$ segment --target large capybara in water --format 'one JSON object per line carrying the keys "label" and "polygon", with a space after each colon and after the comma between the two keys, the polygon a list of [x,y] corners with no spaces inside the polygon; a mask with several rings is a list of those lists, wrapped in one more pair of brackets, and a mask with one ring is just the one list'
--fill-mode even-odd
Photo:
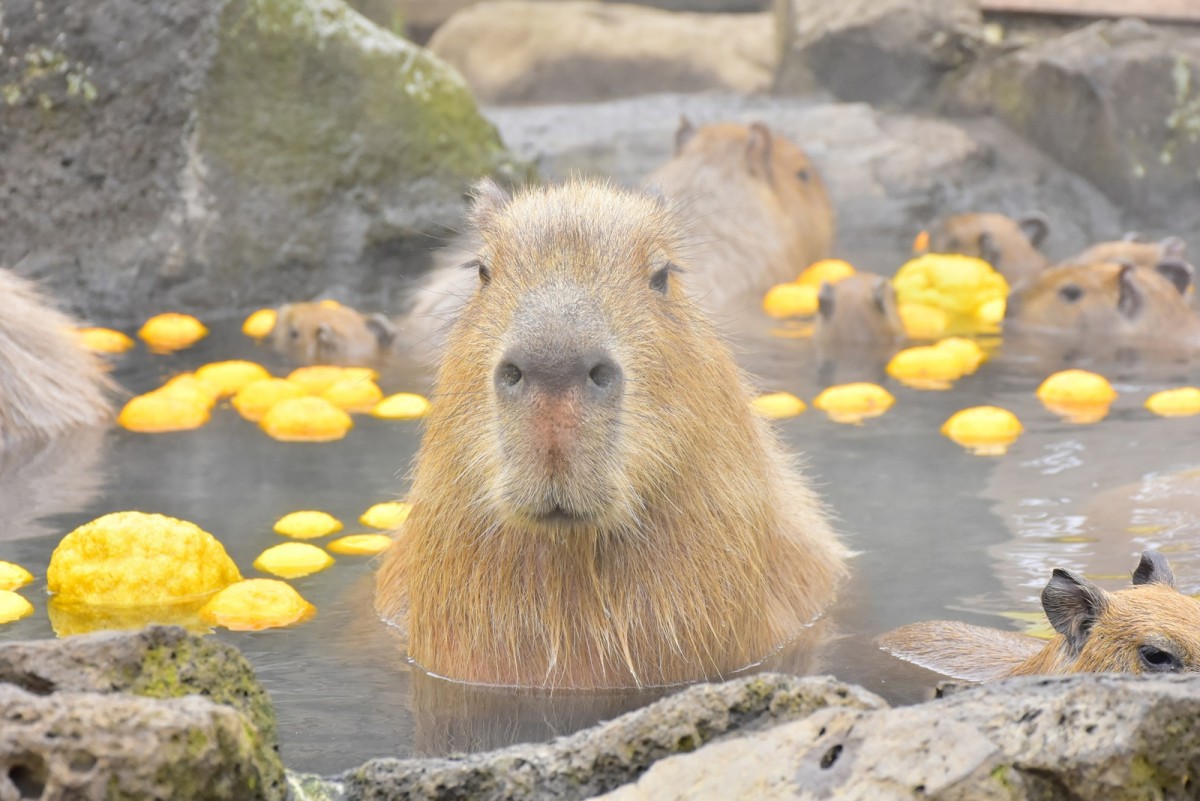
{"label": "large capybara in water", "polygon": [[385,315],[379,314],[364,315],[356,310],[340,304],[325,301],[287,304],[278,309],[275,324],[270,336],[272,347],[295,361],[308,364],[331,364],[351,366],[367,366],[376,364],[387,355],[396,333],[395,327]]}
{"label": "large capybara in water", "polygon": [[100,359],[85,349],[74,334],[78,323],[52,307],[30,282],[0,267],[0,447],[25,438],[55,436],[75,427],[100,424],[112,419],[108,394],[112,386]]}
{"label": "large capybara in water", "polygon": [[1084,265],[1105,262],[1126,263],[1145,268],[1156,268],[1160,263],[1184,262],[1186,258],[1186,244],[1181,238],[1174,236],[1167,237],[1157,242],[1144,242],[1139,234],[1129,233],[1125,239],[1098,243],[1060,262],[1064,265]]}
{"label": "large capybara in water", "polygon": [[834,211],[820,175],[804,151],[763,124],[716,123],[696,128],[684,117],[676,134],[675,156],[646,179],[645,186],[662,192],[688,223],[690,267],[682,281],[708,312],[724,315],[758,307],[765,292],[776,284],[791,281],[811,263],[830,256],[835,234]]}
{"label": "large capybara in water", "polygon": [[662,200],[585,181],[522,191],[513,198],[487,181],[479,186],[471,217],[479,238],[476,288],[450,330],[414,472],[411,512],[377,574],[376,607],[407,636],[410,657],[431,673],[463,681],[502,685],[589,688],[668,684],[721,676],[761,660],[808,625],[830,600],[846,558],[814,494],[784,454],[766,422],[752,411],[747,383],[721,339],[680,285],[680,270],[687,270],[687,235],[675,214]]}
{"label": "large capybara in water", "polygon": [[983,259],[1003,275],[1010,285],[1033,278],[1051,263],[1038,249],[1049,232],[1048,222],[1042,214],[1033,212],[1016,219],[994,213],[964,213],[945,217],[929,229],[927,252],[961,254]]}
{"label": "large capybara in water", "polygon": [[895,656],[953,677],[975,681],[988,681],[1009,676],[1089,672],[1176,673],[1200,671],[1200,601],[1178,592],[1167,560],[1156,551],[1145,551],[1132,576],[1133,587],[1110,593],[1072,571],[1056,569],[1042,593],[1043,608],[1057,634],[1049,642],[1011,632],[946,621],[911,624],[881,637],[880,645]]}

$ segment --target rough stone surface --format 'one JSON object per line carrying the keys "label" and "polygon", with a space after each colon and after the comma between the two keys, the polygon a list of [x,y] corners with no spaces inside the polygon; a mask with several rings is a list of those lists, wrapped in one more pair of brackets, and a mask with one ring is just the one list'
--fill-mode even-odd
{"label": "rough stone surface", "polygon": [[773,67],[770,14],[723,15],[674,13],[625,4],[565,0],[551,3],[522,0],[499,0],[470,7],[447,21],[429,41],[430,50],[457,68],[483,103],[584,102],[665,91],[688,92],[708,90],[759,91],[769,87]]}
{"label": "rough stone surface", "polygon": [[397,254],[408,248],[429,248],[428,234],[461,219],[463,190],[473,178],[512,167],[492,126],[481,117],[462,78],[429,54],[372,24],[338,0],[170,0],[149,6],[136,0],[9,0],[3,9],[0,79],[0,163],[5,164],[0,209],[6,227],[0,242],[0,263],[45,280],[51,292],[74,303],[77,311],[115,321],[169,308],[201,312],[316,295],[335,282],[365,293],[396,277]]}
{"label": "rough stone surface", "polygon": [[959,801],[1068,798],[1077,801],[1120,801],[1124,799],[1194,799],[1195,777],[1200,769],[1200,677],[1168,678],[1098,675],[1013,680],[968,690],[925,704],[882,711],[829,707],[801,720],[657,762],[638,782],[603,797],[617,801],[710,798],[735,799],[941,799]]}
{"label": "rough stone surface", "polygon": [[[655,761],[676,753],[691,751],[725,736],[755,731],[781,722],[800,718],[826,708],[866,710],[884,708],[884,702],[869,692],[826,677],[804,678],[765,674],[718,685],[698,685],[600,726],[546,744],[520,745],[494,752],[451,759],[421,760],[377,759],[339,777],[347,798],[380,801],[403,798],[442,799],[583,799],[605,792],[637,778]],[[305,787],[306,798],[333,798],[338,786],[324,786],[303,777],[293,777],[293,787]]]}
{"label": "rough stone surface", "polygon": [[258,747],[258,734],[237,710],[195,696],[156,701],[129,695],[61,692],[41,696],[8,684],[0,684],[0,799],[84,799],[88,801],[159,798],[246,801],[285,798],[283,769],[274,753],[266,754]]}
{"label": "rough stone surface", "polygon": [[1095,24],[980,65],[955,91],[954,109],[992,113],[1064,165],[1091,180],[1117,202],[1177,221],[1181,230],[1196,230],[1200,217],[1200,113],[1200,36],[1186,37],[1130,19]]}
{"label": "rough stone surface", "polygon": [[896,107],[929,105],[941,83],[950,75],[972,64],[982,44],[982,21],[976,0],[788,0],[775,0],[778,63],[774,89],[780,93],[801,94],[824,88],[840,99]]}

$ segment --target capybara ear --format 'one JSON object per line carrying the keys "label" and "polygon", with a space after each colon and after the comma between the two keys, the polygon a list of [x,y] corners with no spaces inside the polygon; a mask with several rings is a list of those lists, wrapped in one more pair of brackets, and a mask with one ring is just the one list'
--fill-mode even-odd
{"label": "capybara ear", "polygon": [[1017,221],[1020,228],[1030,242],[1035,247],[1039,247],[1049,233],[1049,221],[1045,214],[1039,211],[1033,211],[1025,214]]}
{"label": "capybara ear", "polygon": [[875,279],[872,288],[872,296],[875,304],[881,313],[886,315],[888,312],[889,300],[894,291],[891,286],[890,282],[886,277],[880,276]]}
{"label": "capybara ear", "polygon": [[1076,654],[1082,649],[1094,624],[1103,612],[1107,603],[1105,591],[1073,571],[1055,568],[1051,578],[1041,594],[1043,608],[1053,628],[1065,637],[1071,650]]}
{"label": "capybara ear", "polygon": [[761,122],[755,122],[750,125],[746,148],[746,156],[748,168],[752,174],[756,174],[765,179],[769,179],[771,175],[771,165],[772,135],[769,128]]}
{"label": "capybara ear", "polygon": [[491,178],[484,178],[474,184],[471,190],[471,204],[469,215],[471,222],[478,228],[484,227],[502,210],[506,207],[511,200],[511,195],[497,184]]}
{"label": "capybara ear", "polygon": [[994,267],[999,264],[1003,254],[999,245],[993,236],[990,232],[985,231],[979,234],[978,242],[978,246],[981,258]]}
{"label": "capybara ear", "polygon": [[1176,258],[1182,260],[1186,257],[1187,245],[1185,241],[1179,236],[1169,236],[1159,241],[1160,254],[1163,259]]}
{"label": "capybara ear", "polygon": [[821,284],[818,293],[818,314],[823,318],[827,320],[831,318],[835,308],[835,292],[832,285],[826,281]]}
{"label": "capybara ear", "polygon": [[1146,550],[1142,553],[1140,561],[1132,574],[1132,584],[1139,585],[1158,583],[1175,588],[1175,582],[1173,573],[1165,557],[1160,552],[1153,550]]}
{"label": "capybara ear", "polygon": [[1141,232],[1135,231],[1127,231],[1122,237],[1122,241],[1127,242],[1141,243],[1145,241],[1145,236]]}
{"label": "capybara ear", "polygon": [[1135,266],[1124,262],[1118,275],[1118,287],[1119,291],[1117,307],[1119,313],[1130,319],[1136,318],[1140,314],[1144,304],[1144,295],[1134,278]]}
{"label": "capybara ear", "polygon": [[395,338],[397,331],[394,323],[385,314],[375,313],[365,317],[364,322],[369,331],[375,336],[381,348],[385,348],[391,345]]}
{"label": "capybara ear", "polygon": [[690,119],[685,114],[681,114],[679,124],[675,133],[674,141],[675,145],[675,154],[678,156],[686,144],[692,139],[696,132],[696,128]]}
{"label": "capybara ear", "polygon": [[1160,261],[1155,267],[1156,272],[1168,279],[1174,285],[1181,295],[1186,293],[1194,279],[1194,268],[1187,262],[1174,258]]}

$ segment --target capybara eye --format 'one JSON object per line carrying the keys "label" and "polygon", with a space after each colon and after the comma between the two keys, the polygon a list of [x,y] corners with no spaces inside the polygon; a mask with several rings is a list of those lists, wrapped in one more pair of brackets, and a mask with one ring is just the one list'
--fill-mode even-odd
{"label": "capybara eye", "polygon": [[1069,303],[1073,303],[1079,300],[1083,294],[1082,288],[1075,284],[1066,284],[1059,289],[1059,294],[1062,299]]}
{"label": "capybara eye", "polygon": [[807,183],[809,179],[809,173],[807,169],[801,169],[796,172],[796,177],[801,181]]}
{"label": "capybara eye", "polygon": [[665,295],[668,288],[668,278],[673,266],[669,264],[652,273],[650,281],[651,288]]}
{"label": "capybara eye", "polygon": [[1141,645],[1138,650],[1143,669],[1148,672],[1178,672],[1183,669],[1179,659],[1175,654],[1152,645]]}
{"label": "capybara eye", "polygon": [[290,339],[295,340],[300,339],[300,333],[299,329],[295,328],[291,328],[289,331],[289,335]]}

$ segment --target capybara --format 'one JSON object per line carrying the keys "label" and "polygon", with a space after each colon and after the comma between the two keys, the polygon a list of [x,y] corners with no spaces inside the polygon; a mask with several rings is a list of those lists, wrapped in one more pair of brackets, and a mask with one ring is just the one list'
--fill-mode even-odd
{"label": "capybara", "polygon": [[1200,671],[1200,601],[1177,591],[1167,559],[1156,551],[1146,550],[1132,576],[1133,587],[1109,593],[1075,572],[1057,568],[1042,593],[1042,606],[1056,633],[1048,642],[1006,631],[953,622],[937,621],[904,626],[879,638],[881,647],[900,658],[956,678],[978,681],[988,681],[1009,676],[1090,672],[1175,673]]}
{"label": "capybara", "polygon": [[349,307],[334,303],[306,302],[283,305],[278,309],[276,321],[270,337],[273,348],[295,361],[310,364],[331,364],[351,366],[364,366],[378,363],[388,352],[395,335],[395,327],[384,314],[365,315]]}
{"label": "capybara", "polygon": [[809,264],[830,256],[835,234],[834,212],[821,177],[805,152],[761,123],[747,125],[725,122],[695,128],[685,116],[677,132],[674,157],[646,179],[646,187],[662,192],[687,222],[689,270],[682,280],[706,311],[722,315],[758,307],[763,294],[773,285],[793,280]]}
{"label": "capybara", "polygon": [[819,291],[814,339],[819,347],[826,349],[838,344],[887,348],[895,345],[904,339],[905,333],[902,319],[899,315],[895,291],[889,279],[883,276],[867,272],[859,272],[835,283],[823,283]]}
{"label": "capybara", "polygon": [[1200,344],[1200,323],[1182,296],[1192,281],[1191,266],[1178,262],[1164,262],[1151,269],[1116,263],[1057,266],[1046,270],[1030,283],[1013,289],[1008,298],[1004,324],[1006,333],[1048,335],[1074,339],[1081,347],[1092,349],[1114,344],[1164,350],[1190,349]]}
{"label": "capybara", "polygon": [[75,427],[100,424],[111,419],[111,407],[108,395],[113,387],[101,359],[84,348],[73,332],[79,327],[77,322],[51,306],[32,283],[0,267],[0,447],[27,437],[55,436]]}
{"label": "capybara", "polygon": [[586,181],[522,191],[512,198],[487,180],[478,186],[470,219],[479,237],[476,288],[449,332],[411,488],[412,511],[377,574],[376,609],[406,635],[411,659],[433,674],[464,681],[500,685],[587,688],[660,685],[721,676],[759,661],[808,625],[830,600],[846,557],[812,491],[785,456],[766,422],[752,411],[747,383],[719,337],[679,283],[687,264],[687,233],[662,199]]}
{"label": "capybara", "polygon": [[1157,242],[1144,242],[1139,234],[1129,233],[1121,240],[1098,243],[1071,257],[1063,260],[1060,264],[1084,265],[1103,262],[1128,263],[1138,267],[1153,268],[1162,263],[1177,263],[1186,261],[1186,244],[1181,238],[1174,236],[1167,237]]}
{"label": "capybara", "polygon": [[1010,285],[1031,279],[1051,263],[1038,249],[1049,232],[1049,226],[1045,216],[1038,212],[1031,212],[1017,219],[995,213],[967,213],[948,216],[936,223],[929,231],[928,252],[961,254],[983,259],[1003,275]]}

